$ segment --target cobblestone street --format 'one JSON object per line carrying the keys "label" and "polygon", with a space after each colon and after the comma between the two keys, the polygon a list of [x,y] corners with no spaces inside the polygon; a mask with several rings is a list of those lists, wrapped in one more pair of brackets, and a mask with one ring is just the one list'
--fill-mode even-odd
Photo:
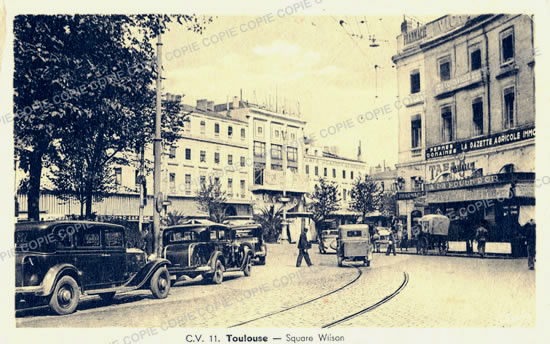
{"label": "cobblestone street", "polygon": [[535,272],[527,270],[525,259],[514,260],[405,255],[389,256],[376,254],[370,268],[361,266],[338,268],[334,254],[320,255],[315,247],[310,251],[314,266],[298,268],[294,266],[297,253],[295,245],[270,245],[266,266],[253,266],[252,277],[244,277],[241,273],[227,274],[222,285],[206,285],[199,280],[178,282],[171,290],[169,298],[155,301],[147,291],[118,295],[112,305],[106,305],[94,297],[82,301],[76,313],[68,316],[51,316],[43,309],[17,313],[17,327],[217,327],[224,328],[241,324],[246,327],[319,327],[368,307],[394,292],[404,281],[405,271],[410,277],[402,292],[376,309],[338,325],[356,327],[535,327]]}

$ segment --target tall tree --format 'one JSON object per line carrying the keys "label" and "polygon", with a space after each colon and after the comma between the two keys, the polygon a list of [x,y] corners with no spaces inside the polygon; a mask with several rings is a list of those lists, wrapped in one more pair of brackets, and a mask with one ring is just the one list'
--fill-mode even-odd
{"label": "tall tree", "polygon": [[309,206],[309,208],[312,213],[314,222],[317,224],[326,219],[330,213],[340,209],[339,203],[340,201],[337,184],[334,182],[329,182],[324,178],[320,178],[319,183],[314,186],[314,191],[311,195],[312,201]]}
{"label": "tall tree", "polygon": [[43,169],[69,158],[69,149],[61,149],[61,145],[71,145],[86,149],[92,142],[94,152],[85,157],[71,157],[73,161],[67,162],[64,167],[84,167],[85,183],[81,186],[86,194],[87,213],[91,213],[91,195],[94,187],[94,173],[105,174],[98,166],[113,158],[150,134],[147,130],[135,131],[131,141],[125,132],[120,132],[121,126],[127,132],[136,129],[138,122],[147,115],[139,113],[145,108],[152,108],[151,86],[156,74],[152,41],[161,32],[166,31],[169,23],[176,20],[181,24],[186,23],[189,31],[202,32],[205,23],[212,19],[200,21],[194,16],[181,15],[175,16],[141,15],[132,16],[64,15],[20,15],[14,19],[14,60],[15,64],[14,83],[14,122],[15,152],[21,168],[28,174],[28,211],[30,219],[38,219],[41,180]]}
{"label": "tall tree", "polygon": [[395,192],[383,192],[380,199],[379,211],[384,215],[387,216],[395,216],[397,213],[396,200],[396,196]]}
{"label": "tall tree", "polygon": [[363,178],[357,178],[354,182],[351,192],[351,198],[350,207],[362,214],[362,220],[365,224],[367,214],[379,209],[381,195],[381,191],[379,186],[369,175],[365,174]]}
{"label": "tall tree", "polygon": [[222,190],[220,181],[209,176],[208,182],[201,183],[200,189],[197,192],[197,201],[200,210],[209,213],[209,220],[219,223],[223,223],[226,217],[226,205],[227,199],[226,192]]}

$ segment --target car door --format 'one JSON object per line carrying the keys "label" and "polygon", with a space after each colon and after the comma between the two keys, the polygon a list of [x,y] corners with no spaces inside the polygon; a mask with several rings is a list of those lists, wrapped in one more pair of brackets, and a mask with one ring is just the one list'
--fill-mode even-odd
{"label": "car door", "polygon": [[130,278],[126,263],[126,256],[124,228],[116,226],[105,226],[101,228],[104,248],[102,256],[103,260],[103,279],[107,287],[115,287],[121,284]]}
{"label": "car door", "polygon": [[104,260],[101,237],[101,228],[98,226],[85,226],[75,234],[76,241],[74,253],[75,255],[75,265],[82,274],[82,282],[85,288],[93,288],[101,285],[104,283],[103,276],[103,264]]}

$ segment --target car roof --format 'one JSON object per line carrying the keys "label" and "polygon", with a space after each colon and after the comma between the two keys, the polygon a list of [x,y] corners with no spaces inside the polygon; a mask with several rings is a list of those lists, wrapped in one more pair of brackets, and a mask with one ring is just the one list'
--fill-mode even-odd
{"label": "car roof", "polygon": [[440,214],[427,214],[429,215],[425,215],[418,220],[421,221],[427,221],[434,218],[448,218],[447,216]]}
{"label": "car roof", "polygon": [[99,225],[103,226],[120,227],[124,226],[109,223],[92,221],[78,220],[55,220],[53,221],[38,221],[22,222],[16,223],[15,228],[16,231],[25,231],[46,230],[56,225],[74,225],[78,224],[88,226],[95,226]]}

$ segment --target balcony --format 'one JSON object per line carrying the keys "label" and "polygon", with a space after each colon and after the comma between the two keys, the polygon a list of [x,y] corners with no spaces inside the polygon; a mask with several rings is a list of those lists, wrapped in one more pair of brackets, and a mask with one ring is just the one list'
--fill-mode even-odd
{"label": "balcony", "polygon": [[459,90],[467,88],[476,86],[484,81],[484,74],[480,68],[478,70],[467,73],[449,80],[444,81],[436,84],[435,89],[435,97],[440,98],[448,97]]}

